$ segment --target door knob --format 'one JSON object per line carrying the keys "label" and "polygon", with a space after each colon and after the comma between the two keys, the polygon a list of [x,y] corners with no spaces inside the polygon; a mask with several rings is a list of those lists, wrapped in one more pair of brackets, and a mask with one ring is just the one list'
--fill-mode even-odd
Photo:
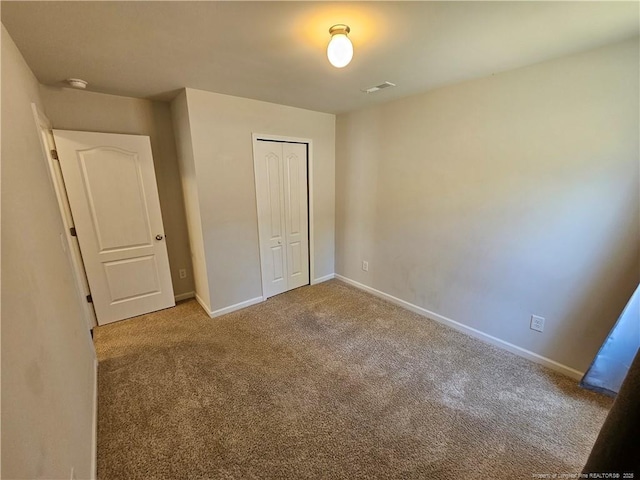
{"label": "door knob", "polygon": [[163,239],[163,235],[159,234],[154,238],[159,241]]}
{"label": "door knob", "polygon": [[277,241],[278,245],[281,245],[282,241],[281,243],[281,240],[279,240]]}

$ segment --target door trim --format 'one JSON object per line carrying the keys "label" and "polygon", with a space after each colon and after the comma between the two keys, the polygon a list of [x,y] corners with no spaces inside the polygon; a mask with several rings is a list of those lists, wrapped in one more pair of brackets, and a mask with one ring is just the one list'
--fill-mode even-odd
{"label": "door trim", "polygon": [[[258,215],[258,202],[257,187],[255,180],[258,175],[256,168],[255,156],[256,150],[256,144],[259,140],[292,143],[299,143],[307,145],[307,157],[308,209],[309,260],[309,285],[315,285],[315,279],[314,230],[314,193],[313,170],[313,140],[305,138],[252,133],[252,149],[254,168],[254,190],[256,197],[256,215]],[[264,285],[262,268],[263,264],[262,254],[261,250],[262,240],[260,236],[260,228],[258,228],[258,238],[259,242],[258,247],[260,259],[260,274],[262,298],[266,300],[264,293]],[[256,217],[259,223],[259,218]],[[258,227],[258,222],[255,226]]]}
{"label": "door trim", "polygon": [[[68,217],[71,211],[67,196],[64,180],[61,175],[57,175],[53,162],[55,162],[51,154],[51,147],[44,137],[44,130],[52,131],[52,125],[50,121],[34,102],[32,105],[32,110],[40,141],[43,156],[51,184],[55,194],[62,223],[65,230],[63,244],[69,257],[82,311],[89,330],[98,325],[96,315],[92,304],[88,302],[86,298],[90,293],[83,260],[80,253],[79,246],[74,249],[73,239],[70,233],[71,224]],[[94,343],[90,341],[92,349]]]}

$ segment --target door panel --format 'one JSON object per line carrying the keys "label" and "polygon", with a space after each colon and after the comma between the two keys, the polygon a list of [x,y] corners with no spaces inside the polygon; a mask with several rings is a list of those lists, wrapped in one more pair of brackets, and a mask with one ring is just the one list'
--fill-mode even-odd
{"label": "door panel", "polygon": [[285,243],[284,234],[285,227],[282,146],[271,142],[257,142],[254,158],[259,225],[259,231],[261,242],[260,248],[262,267],[262,278],[264,295],[268,297],[287,291],[286,264],[286,255],[283,248]]}
{"label": "door panel", "polygon": [[301,229],[300,222],[301,217],[300,212],[300,202],[297,201],[300,195],[300,182],[299,173],[300,167],[298,157],[294,154],[290,154],[286,156],[287,176],[287,184],[288,188],[287,192],[287,204],[289,213],[287,219],[288,227],[288,233],[291,235],[299,234]]}
{"label": "door panel", "polygon": [[273,270],[272,281],[284,281],[284,268],[283,270],[284,263],[284,259],[283,250],[282,246],[271,247],[271,249],[273,260]]}
{"label": "door panel", "polygon": [[270,152],[266,157],[267,166],[267,182],[269,197],[269,215],[271,222],[271,226],[269,238],[272,240],[277,240],[282,238],[283,226],[283,213],[281,181],[282,160],[280,156],[273,152]]}
{"label": "door panel", "polygon": [[99,325],[143,314],[175,305],[149,138],[142,136],[54,130],[54,135],[84,263]]}
{"label": "door panel", "polygon": [[263,290],[264,296],[269,297],[309,283],[307,171],[307,145],[303,144],[263,141],[254,141],[254,160],[258,214]]}
{"label": "door panel", "polygon": [[285,161],[285,192],[286,234],[288,277],[288,288],[290,289],[309,284],[308,219],[307,172],[307,148],[306,144],[283,143],[283,153]]}
{"label": "door panel", "polygon": [[150,225],[144,197],[144,188],[139,159],[135,153],[117,149],[100,147],[77,153],[83,177],[83,183],[98,241],[101,252],[144,245],[151,246]]}
{"label": "door panel", "polygon": [[105,272],[109,289],[111,301],[115,303],[135,298],[158,293],[160,290],[160,283],[155,260],[153,255],[109,262],[104,263]]}
{"label": "door panel", "polygon": [[301,264],[302,264],[301,246],[300,242],[295,242],[290,244],[289,248],[291,253],[290,258],[291,256],[291,262],[290,275],[293,276],[301,274],[302,272]]}

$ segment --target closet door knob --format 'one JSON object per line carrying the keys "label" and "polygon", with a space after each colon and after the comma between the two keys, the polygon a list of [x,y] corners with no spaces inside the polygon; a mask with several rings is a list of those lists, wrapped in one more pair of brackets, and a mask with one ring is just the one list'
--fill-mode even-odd
{"label": "closet door knob", "polygon": [[160,241],[164,238],[163,235],[159,234],[155,236],[156,240]]}

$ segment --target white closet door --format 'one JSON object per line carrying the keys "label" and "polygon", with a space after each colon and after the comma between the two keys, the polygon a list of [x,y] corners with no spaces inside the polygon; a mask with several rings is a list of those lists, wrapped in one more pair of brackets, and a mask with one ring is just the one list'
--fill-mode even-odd
{"label": "white closet door", "polygon": [[255,140],[254,145],[254,160],[259,230],[263,294],[267,298],[309,283],[308,207],[307,190],[307,144],[300,144]]}
{"label": "white closet door", "polygon": [[307,145],[296,143],[283,143],[284,170],[286,233],[288,289],[295,288],[309,284],[308,220],[307,169]]}
{"label": "white closet door", "polygon": [[287,291],[287,257],[285,247],[286,236],[285,229],[285,218],[282,144],[273,142],[257,141],[255,146],[254,159],[258,212],[263,293],[266,298]]}
{"label": "white closet door", "polygon": [[54,130],[54,136],[84,264],[99,325],[169,307],[175,304],[149,137],[145,136]]}

